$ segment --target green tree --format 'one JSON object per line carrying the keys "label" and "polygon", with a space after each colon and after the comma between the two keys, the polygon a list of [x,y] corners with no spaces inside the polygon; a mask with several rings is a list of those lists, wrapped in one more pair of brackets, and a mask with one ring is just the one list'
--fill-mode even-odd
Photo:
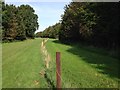
{"label": "green tree", "polygon": [[61,40],[79,40],[83,38],[89,38],[90,35],[91,37],[92,32],[92,28],[94,24],[95,26],[96,15],[93,13],[87,8],[90,4],[91,3],[82,3],[72,2],[67,6],[65,7],[65,11],[63,16],[62,17],[62,21],[60,33],[59,38]]}
{"label": "green tree", "polygon": [[2,22],[3,28],[4,38],[11,40],[15,39],[15,38],[17,34],[17,27],[18,25],[16,15],[17,10],[15,6],[13,5],[8,5],[6,4],[5,6],[3,2],[3,7],[2,18]]}
{"label": "green tree", "polygon": [[54,38],[58,38],[59,36],[59,32],[61,27],[61,23],[56,23],[55,25],[51,26],[50,26],[43,31],[40,35],[42,37]]}
{"label": "green tree", "polygon": [[77,3],[79,2],[71,2],[70,4],[65,7],[65,9],[64,13],[62,17],[61,30],[60,28],[59,38],[61,41],[68,40],[70,41],[75,40],[81,42],[85,42],[88,44],[94,45],[95,46],[109,48],[109,49],[113,48],[117,48],[120,46],[118,42],[119,42],[119,36],[118,34],[120,30],[120,24],[119,22],[118,24],[120,15],[119,12],[119,5],[120,3],[110,2],[112,3],[108,2],[94,3],[86,2],[82,3],[84,2]]}
{"label": "green tree", "polygon": [[38,28],[39,27],[38,22],[38,17],[35,13],[34,9],[31,6],[27,5],[22,5],[18,7],[14,6],[16,5],[11,5],[5,4],[3,1],[2,6],[2,26],[3,32],[2,30],[3,36],[3,40],[12,40],[16,39],[19,40],[23,40],[27,38],[34,38],[34,34],[35,32]]}
{"label": "green tree", "polygon": [[37,23],[38,16],[35,14],[33,13],[35,12],[32,7],[31,7],[28,5],[20,5],[22,6],[18,7],[19,12],[18,13],[19,24],[21,24],[20,27],[21,29],[19,30],[23,30],[17,35],[25,37],[32,38],[34,37],[34,33],[36,30],[37,28],[38,30],[38,21]]}

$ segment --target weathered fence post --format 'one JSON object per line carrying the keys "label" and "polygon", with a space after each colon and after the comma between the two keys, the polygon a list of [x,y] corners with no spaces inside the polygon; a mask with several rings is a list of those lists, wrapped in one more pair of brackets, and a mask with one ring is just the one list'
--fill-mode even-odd
{"label": "weathered fence post", "polygon": [[56,52],[56,74],[57,86],[55,87],[60,88],[61,88],[61,70],[60,57],[60,52]]}

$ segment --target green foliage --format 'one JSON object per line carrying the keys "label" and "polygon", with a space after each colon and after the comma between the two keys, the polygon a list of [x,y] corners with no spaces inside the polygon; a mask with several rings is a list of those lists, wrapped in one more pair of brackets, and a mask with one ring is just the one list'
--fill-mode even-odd
{"label": "green foliage", "polygon": [[62,20],[61,27],[59,35],[59,40],[63,41],[67,40],[72,41],[72,40],[81,42],[85,42],[85,43],[94,45],[99,47],[103,47],[111,49],[112,48],[116,49],[117,48],[120,46],[118,42],[119,41],[119,37],[118,33],[120,29],[119,17],[120,17],[119,10],[119,3],[107,3],[103,2],[99,3],[81,2],[71,2],[70,4],[65,7],[65,10],[63,15],[62,16]]}
{"label": "green foliage", "polygon": [[96,15],[89,10],[89,8],[86,8],[91,4],[89,3],[83,3],[71,2],[73,3],[69,3],[71,4],[67,6],[66,5],[64,15],[62,17],[62,21],[60,33],[60,40],[69,39],[79,40],[79,38],[89,38],[87,37],[91,36],[92,32],[92,28],[94,24],[95,26]]}
{"label": "green foliage", "polygon": [[38,16],[34,13],[34,9],[31,6],[27,5],[22,5],[18,7],[14,6],[15,5],[11,5],[5,4],[3,1],[2,6],[2,24],[3,28],[2,26],[3,30],[3,40],[9,40],[11,41],[15,39],[19,40],[23,40],[27,38],[34,38],[34,33],[38,27],[38,21],[37,23]]}
{"label": "green foliage", "polygon": [[120,47],[119,42],[119,34],[118,34],[120,30],[120,26],[119,19],[120,16],[119,11],[119,5],[120,3],[112,3],[108,2],[110,3],[96,3],[92,9],[93,12],[97,14],[96,15],[100,18],[97,19],[95,27],[93,27],[93,33],[94,33],[93,37],[94,39],[90,41],[98,46],[106,47],[112,49],[110,48],[118,49],[119,45]]}
{"label": "green foliage", "polygon": [[50,26],[43,31],[44,32],[40,32],[36,33],[36,36],[39,37],[54,38],[58,38],[59,34],[59,31],[61,27],[61,23],[56,23],[55,25],[51,26]]}
{"label": "green foliage", "polygon": [[0,29],[0,38],[2,35],[2,29]]}
{"label": "green foliage", "polygon": [[41,37],[42,36],[42,32],[37,32],[35,35],[35,37]]}

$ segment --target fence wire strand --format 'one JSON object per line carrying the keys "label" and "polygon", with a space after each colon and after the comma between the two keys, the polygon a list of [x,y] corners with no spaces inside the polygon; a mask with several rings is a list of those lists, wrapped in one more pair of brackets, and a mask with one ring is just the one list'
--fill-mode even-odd
{"label": "fence wire strand", "polygon": [[[48,41],[48,39],[43,39],[42,43],[41,43],[41,50],[42,50],[42,52],[44,54],[43,56],[44,56],[44,60],[45,60],[45,65],[46,66],[45,69],[46,69],[48,75],[49,74],[50,77],[49,78],[51,79],[51,81],[55,82],[56,81],[56,78],[53,77],[55,75],[56,76],[54,73],[56,72],[58,74],[61,80],[61,86],[64,86],[65,84],[63,78],[61,76],[58,72],[56,68],[56,62],[54,58],[53,60],[50,60],[48,62],[49,65],[47,66],[46,64],[47,64],[46,61],[47,61],[47,56],[49,55],[51,57],[46,48],[46,43]],[[52,59],[52,58],[49,58]],[[48,66],[50,66],[48,67]],[[52,75],[54,75],[52,76]],[[56,84],[57,84],[57,83]]]}

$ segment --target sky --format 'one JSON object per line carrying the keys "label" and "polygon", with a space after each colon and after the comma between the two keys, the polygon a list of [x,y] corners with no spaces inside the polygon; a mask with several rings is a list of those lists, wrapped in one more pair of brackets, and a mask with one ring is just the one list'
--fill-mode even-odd
{"label": "sky", "polygon": [[56,3],[55,0],[45,0],[44,1],[42,0],[5,0],[5,3],[9,4],[13,4],[17,6],[19,6],[23,4],[27,5],[25,4],[27,4],[31,6],[35,10],[35,14],[39,15],[38,16],[38,19],[39,27],[37,31],[36,32],[42,31],[49,26],[51,26],[55,24],[61,20],[61,15],[64,14],[64,6],[70,3],[71,0],[58,0]]}
{"label": "sky", "polygon": [[[8,4],[13,4],[17,6],[19,6],[23,4],[28,4],[35,10],[35,14],[39,15],[38,16],[38,19],[39,27],[37,31],[36,32],[42,31],[49,26],[51,26],[60,21],[58,20],[61,20],[61,15],[64,14],[64,6],[70,3],[72,0],[6,0],[4,1]],[[93,1],[113,1],[111,0],[90,0]],[[82,0],[74,0],[75,2],[77,1],[81,1],[82,3]],[[120,1],[118,0],[112,0],[115,1]],[[85,0],[87,1],[89,0]]]}

